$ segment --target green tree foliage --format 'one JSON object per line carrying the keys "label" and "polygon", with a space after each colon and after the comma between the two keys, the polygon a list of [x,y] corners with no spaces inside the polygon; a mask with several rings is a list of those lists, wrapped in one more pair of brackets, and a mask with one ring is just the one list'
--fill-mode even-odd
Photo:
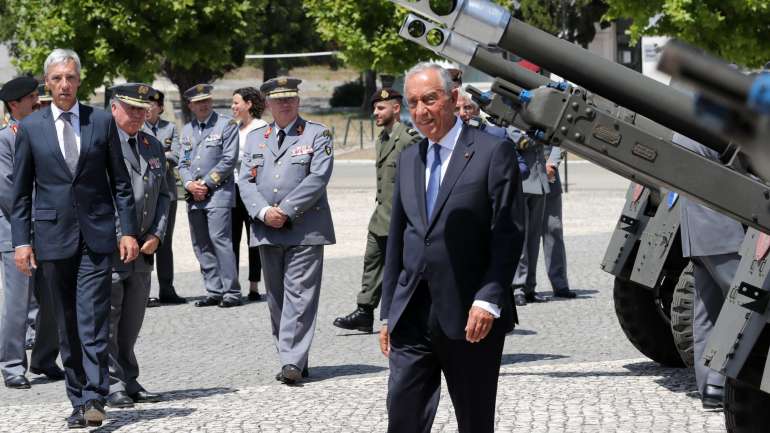
{"label": "green tree foliage", "polygon": [[[88,97],[98,86],[110,83],[120,75],[131,81],[151,82],[156,74],[163,74],[175,84],[181,93],[197,83],[211,81],[242,65],[247,51],[266,52],[285,52],[321,46],[310,19],[305,17],[300,0],[221,0],[215,1],[201,0],[0,0],[0,39],[7,42],[19,68],[23,71],[41,76],[44,59],[56,47],[72,48],[80,55],[83,66],[80,97]],[[275,75],[279,66],[291,65],[272,60],[264,65],[268,78]],[[186,106],[182,106],[187,118]]]}
{"label": "green tree foliage", "polygon": [[396,7],[392,2],[380,0],[304,0],[304,5],[308,15],[314,20],[318,34],[336,49],[341,51],[340,57],[348,65],[362,71],[369,70],[392,74],[402,72],[420,60],[430,58],[431,53],[401,38],[397,33],[407,13],[405,9]]}
{"label": "green tree foliage", "polygon": [[760,67],[770,59],[770,3],[766,0],[606,0],[610,7],[607,16],[611,18],[630,18],[634,21],[630,29],[634,40],[642,35],[656,35],[676,37],[723,58],[748,67]]}

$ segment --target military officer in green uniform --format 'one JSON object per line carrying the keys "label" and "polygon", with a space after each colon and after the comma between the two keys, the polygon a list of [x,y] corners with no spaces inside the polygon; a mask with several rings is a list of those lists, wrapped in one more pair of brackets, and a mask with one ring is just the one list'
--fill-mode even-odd
{"label": "military officer in green uniform", "polygon": [[377,91],[372,98],[373,113],[377,126],[384,128],[376,141],[376,158],[377,186],[376,207],[369,224],[363,270],[362,287],[357,296],[357,309],[347,316],[336,318],[333,323],[336,327],[372,333],[373,311],[379,303],[381,295],[382,273],[385,257],[385,250],[390,222],[394,179],[396,172],[396,163],[400,151],[422,139],[417,131],[399,122],[399,116],[401,108],[402,95],[390,88],[384,88]]}

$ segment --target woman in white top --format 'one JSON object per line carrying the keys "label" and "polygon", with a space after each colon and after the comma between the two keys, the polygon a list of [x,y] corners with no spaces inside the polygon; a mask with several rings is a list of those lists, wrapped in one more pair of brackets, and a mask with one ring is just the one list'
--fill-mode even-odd
{"label": "woman in white top", "polygon": [[[244,149],[246,137],[249,132],[267,124],[261,118],[265,105],[264,97],[257,88],[249,87],[236,89],[233,95],[231,108],[235,119],[239,122],[239,150]],[[233,247],[236,258],[236,263],[239,264],[239,254],[242,232],[245,224],[247,234],[246,241],[248,246],[250,233],[249,216],[245,206],[241,199],[236,182],[236,206],[232,214],[232,233]],[[258,290],[261,273],[261,264],[257,246],[248,248],[249,273],[248,278],[250,283],[248,298],[251,302],[264,300]],[[240,165],[240,150],[239,152],[239,160],[236,164],[234,178],[238,179],[238,169]]]}

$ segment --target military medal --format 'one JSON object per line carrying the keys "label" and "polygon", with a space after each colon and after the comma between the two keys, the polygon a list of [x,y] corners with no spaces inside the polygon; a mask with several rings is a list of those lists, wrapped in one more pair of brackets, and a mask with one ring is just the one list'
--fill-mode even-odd
{"label": "military medal", "polygon": [[272,131],[272,126],[273,125],[269,126],[265,134],[264,133],[264,138],[267,139],[268,139]]}
{"label": "military medal", "polygon": [[151,169],[159,169],[161,166],[159,159],[160,158],[150,158],[148,161],[149,166],[150,164]]}

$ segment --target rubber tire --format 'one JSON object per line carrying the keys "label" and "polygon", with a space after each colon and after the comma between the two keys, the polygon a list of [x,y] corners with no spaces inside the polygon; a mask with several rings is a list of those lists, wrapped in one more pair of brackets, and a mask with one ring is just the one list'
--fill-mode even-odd
{"label": "rubber tire", "polygon": [[693,326],[693,319],[694,313],[693,308],[695,291],[693,271],[693,264],[689,263],[682,272],[674,291],[670,314],[671,330],[675,345],[684,364],[688,367],[694,367]]}
{"label": "rubber tire", "polygon": [[613,293],[615,310],[621,328],[634,347],[647,357],[660,364],[667,367],[685,367],[674,342],[669,322],[656,301],[653,291],[631,281],[619,278],[615,278]]}
{"label": "rubber tire", "polygon": [[725,389],[724,411],[726,428],[729,433],[766,433],[770,424],[770,395],[758,389],[760,383],[770,343],[770,326],[766,326],[743,367],[737,379],[727,378]]}

